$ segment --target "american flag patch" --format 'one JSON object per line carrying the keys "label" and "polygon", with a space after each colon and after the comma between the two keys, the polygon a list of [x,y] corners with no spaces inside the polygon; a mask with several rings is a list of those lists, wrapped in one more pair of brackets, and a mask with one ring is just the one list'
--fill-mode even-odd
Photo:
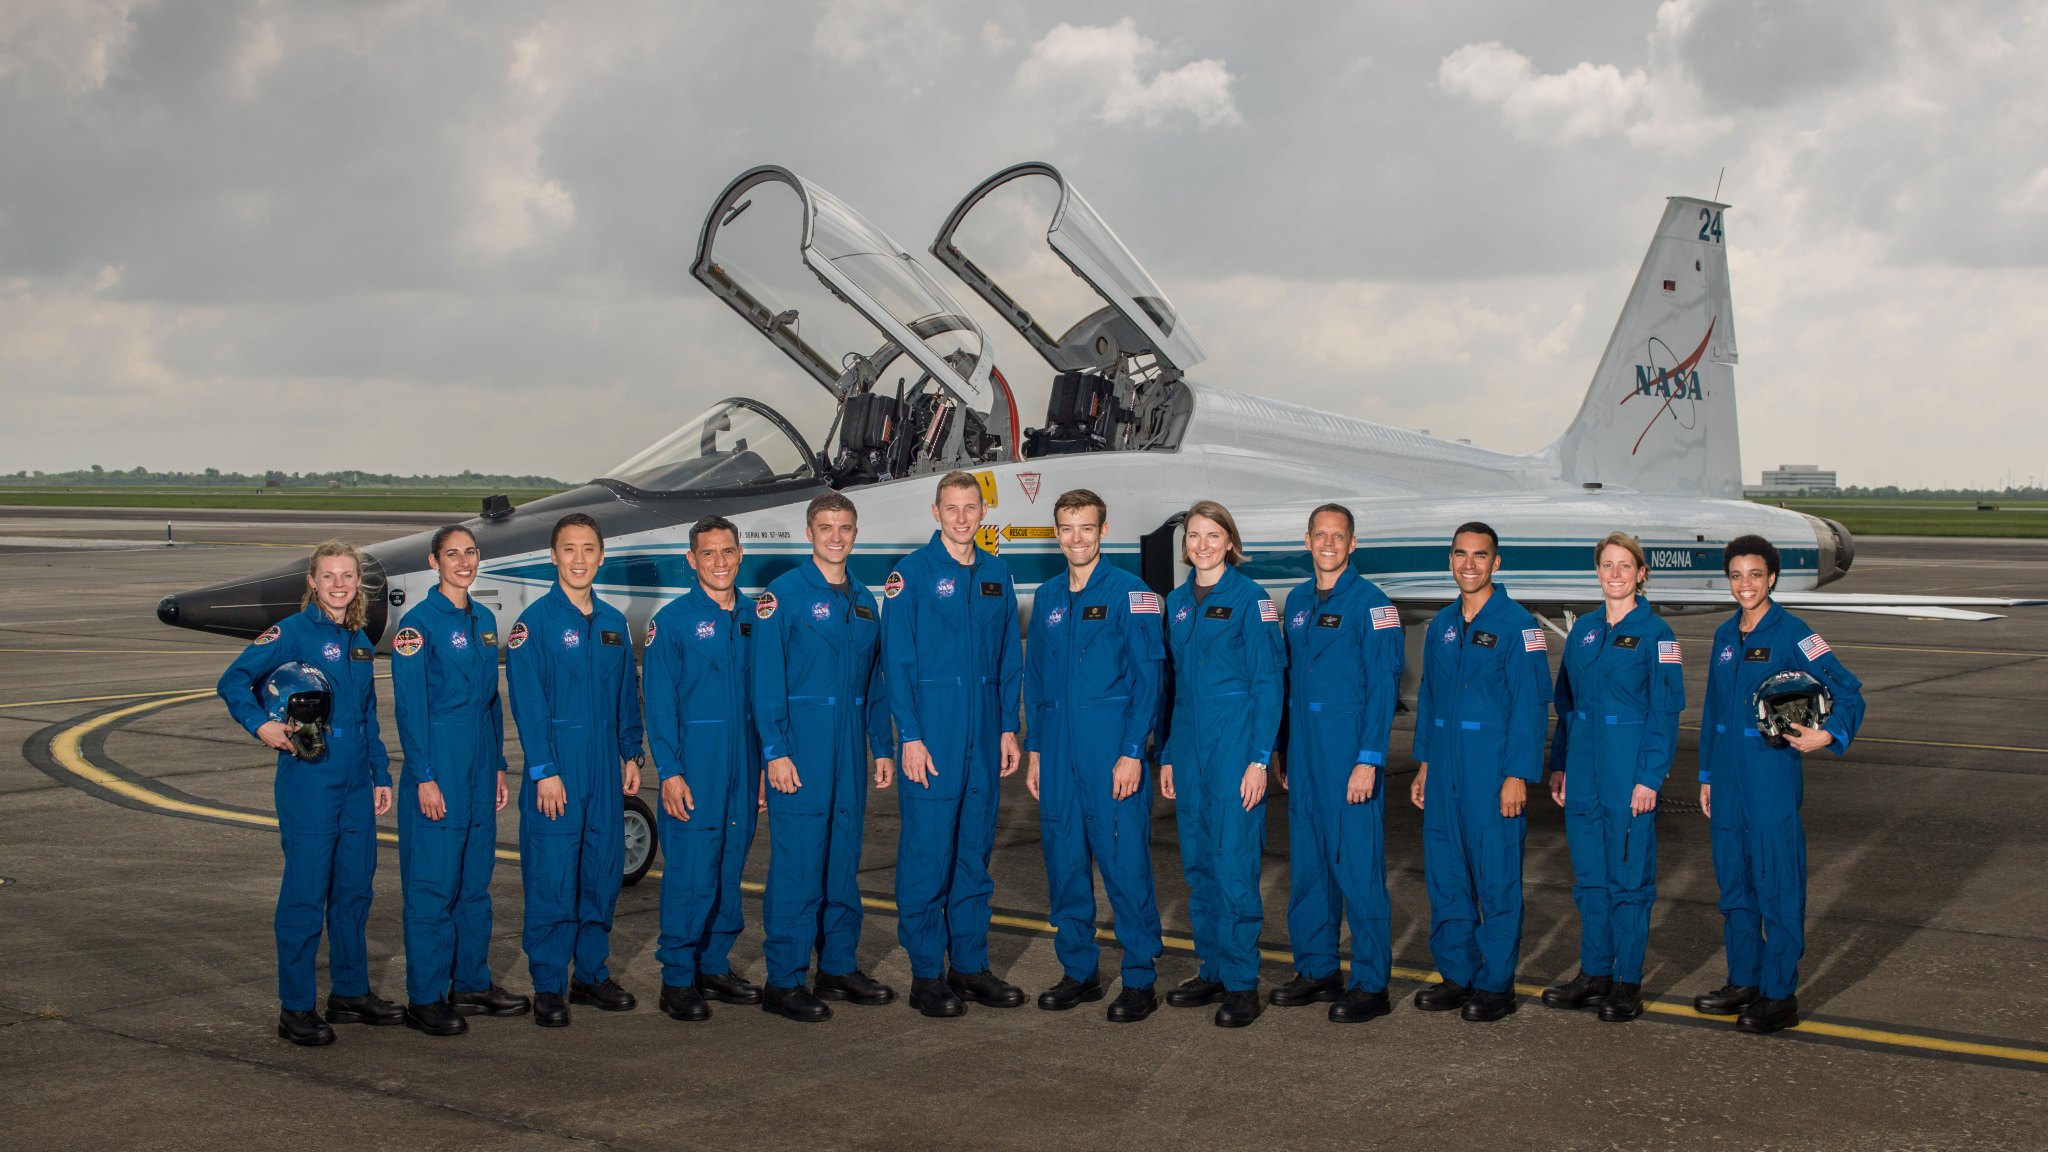
{"label": "american flag patch", "polygon": [[1370,613],[1372,628],[1376,630],[1395,628],[1399,628],[1401,623],[1398,610],[1395,606],[1387,605],[1373,608]]}
{"label": "american flag patch", "polygon": [[1674,641],[1666,641],[1658,643],[1658,659],[1660,663],[1673,664],[1682,664],[1681,648],[1679,643]]}
{"label": "american flag patch", "polygon": [[1547,640],[1543,630],[1539,627],[1522,630],[1522,635],[1526,652],[1547,652]]}
{"label": "american flag patch", "polygon": [[1149,591],[1134,591],[1129,593],[1129,609],[1130,613],[1162,614],[1162,602],[1157,593]]}
{"label": "american flag patch", "polygon": [[1264,622],[1278,623],[1280,616],[1278,609],[1274,601],[1270,599],[1261,599],[1259,603],[1260,619]]}
{"label": "american flag patch", "polygon": [[1814,633],[1801,641],[1798,646],[1801,651],[1808,660],[1817,660],[1819,656],[1830,653],[1831,649],[1824,639]]}

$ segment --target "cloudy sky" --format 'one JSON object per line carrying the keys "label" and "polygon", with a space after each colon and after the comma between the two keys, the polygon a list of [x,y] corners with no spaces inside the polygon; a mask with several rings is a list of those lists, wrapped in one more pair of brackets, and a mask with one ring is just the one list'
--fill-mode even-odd
{"label": "cloudy sky", "polygon": [[[1038,157],[1062,166],[1149,267],[1211,352],[1198,378],[1509,450],[1534,451],[1555,438],[1578,405],[1667,194],[1712,195],[1720,172],[1740,333],[1744,471],[1798,461],[1838,466],[1846,483],[1987,484],[2048,474],[2048,100],[2048,8],[2041,4],[1673,0],[1663,3],[958,3],[912,0],[674,4],[55,2],[0,7],[0,471],[85,467],[534,471],[575,481],[605,470],[720,397],[743,393],[814,411],[822,393],[688,276],[701,219],[725,181],[757,162],[783,163],[837,193],[919,253],[960,194],[1004,164]],[[999,360],[1036,410],[1048,373],[1007,336]]]}

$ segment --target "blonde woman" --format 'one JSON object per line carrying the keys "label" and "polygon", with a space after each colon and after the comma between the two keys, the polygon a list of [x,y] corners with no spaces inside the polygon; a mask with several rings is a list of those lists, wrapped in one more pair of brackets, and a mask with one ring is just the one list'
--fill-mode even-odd
{"label": "blonde woman", "polygon": [[[261,742],[278,751],[274,794],[285,863],[274,923],[279,969],[280,1037],[301,1045],[325,1045],[335,1040],[330,1023],[398,1024],[402,1009],[376,996],[369,983],[366,936],[376,858],[376,818],[392,806],[388,755],[379,730],[374,682],[374,645],[364,630],[367,611],[362,553],[348,542],[330,541],[317,547],[310,558],[302,610],[261,633],[222,675],[216,688],[233,718]],[[289,664],[303,685],[324,681],[330,692],[323,750],[294,747],[292,732],[265,693],[271,677]],[[316,1007],[316,961],[324,924],[328,940],[331,986],[324,1019]]]}
{"label": "blonde woman", "polygon": [[1554,689],[1557,724],[1550,752],[1550,789],[1553,800],[1564,809],[1581,925],[1580,973],[1544,991],[1543,1003],[1564,1010],[1597,1006],[1603,1021],[1625,1023],[1643,1012],[1640,990],[1651,907],[1655,900],[1656,820],[1659,792],[1675,755],[1679,714],[1685,705],[1680,645],[1643,595],[1650,571],[1638,539],[1615,531],[1596,544],[1596,572],[1603,597],[1603,610],[1578,618],[1567,639]]}

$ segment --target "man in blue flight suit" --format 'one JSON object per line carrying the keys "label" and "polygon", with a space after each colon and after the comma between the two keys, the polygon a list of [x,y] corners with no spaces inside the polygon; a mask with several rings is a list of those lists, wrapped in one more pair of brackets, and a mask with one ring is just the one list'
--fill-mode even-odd
{"label": "man in blue flight suit", "polygon": [[741,878],[757,825],[762,765],[750,701],[751,654],[755,619],[751,600],[742,605],[736,588],[743,552],[735,525],[714,514],[691,527],[688,558],[698,585],[657,612],[647,632],[644,663],[646,725],[651,753],[661,781],[660,837],[665,863],[661,885],[661,933],[656,956],[663,965],[662,1010],[677,1021],[708,1020],[707,995],[729,1004],[759,1004],[761,991],[730,966],[730,951],[743,925]]}
{"label": "man in blue flight suit", "polygon": [[[1738,1014],[1737,1027],[1761,1034],[1797,1024],[1797,967],[1804,948],[1806,845],[1800,810],[1803,798],[1803,755],[1826,748],[1842,756],[1860,726],[1865,707],[1859,684],[1818,634],[1771,599],[1782,563],[1777,548],[1760,536],[1734,538],[1724,549],[1724,567],[1739,613],[1716,628],[1699,741],[1700,806],[1709,819],[1728,966],[1728,984],[1694,999],[1695,1010],[1710,1015]],[[1784,748],[1772,748],[1757,730],[1753,696],[1764,680],[1784,670],[1807,672],[1830,690],[1833,708],[1820,727],[1794,725]]]}
{"label": "man in blue flight suit", "polygon": [[962,996],[996,1008],[1022,1005],[1023,991],[989,972],[988,939],[993,881],[989,873],[1001,778],[1015,773],[1022,762],[1017,732],[1022,659],[1014,586],[1007,565],[975,544],[985,508],[979,483],[970,473],[953,470],[940,479],[932,511],[939,526],[926,546],[903,559],[884,584],[883,657],[902,763],[901,825],[896,883],[900,939],[912,963],[911,1005],[928,1017],[956,1017],[966,1010]]}
{"label": "man in blue flight suit", "polygon": [[[1291,877],[1288,926],[1298,976],[1270,994],[1270,1003],[1281,1008],[1333,1000],[1327,1016],[1333,1023],[1363,1022],[1390,1012],[1387,985],[1391,964],[1390,905],[1386,886],[1382,779],[1404,658],[1400,613],[1377,585],[1350,570],[1350,557],[1356,545],[1354,515],[1342,505],[1327,504],[1311,513],[1305,539],[1315,575],[1290,591],[1282,616],[1289,647],[1289,754],[1283,783],[1288,792]],[[1338,967],[1340,916],[1348,914],[1352,936],[1352,965],[1348,987]]]}
{"label": "man in blue flight suit", "polygon": [[1028,789],[1038,802],[1056,948],[1064,976],[1037,998],[1040,1009],[1064,1010],[1102,998],[1091,861],[1100,869],[1122,954],[1122,990],[1106,1013],[1111,1022],[1136,1022],[1156,1011],[1155,962],[1163,946],[1150,853],[1151,795],[1144,764],[1158,711],[1165,659],[1161,597],[1135,576],[1100,560],[1107,505],[1094,492],[1079,488],[1058,497],[1053,513],[1060,546],[1068,562],[1067,579],[1045,581],[1037,592],[1023,682],[1027,713]]}
{"label": "man in blue flight suit", "polygon": [[1426,1012],[1461,1008],[1464,1020],[1497,1021],[1518,1007],[1514,986],[1523,916],[1522,870],[1528,783],[1540,781],[1552,692],[1545,634],[1539,622],[1492,581],[1500,563],[1498,536],[1486,523],[1470,522],[1455,531],[1449,565],[1461,597],[1436,615],[1424,639],[1413,754],[1419,764],[1410,799],[1424,814],[1425,873],[1431,906],[1431,949],[1441,980],[1417,991],[1415,1005]]}
{"label": "man in blue flight suit", "polygon": [[[870,753],[876,787],[887,787],[895,768],[875,600],[849,572],[847,561],[857,535],[857,511],[849,498],[835,492],[817,496],[806,509],[806,534],[813,548],[811,560],[774,579],[754,604],[753,708],[766,765],[771,856],[763,909],[766,980],[762,1009],[803,1023],[829,1020],[828,998],[875,1006],[893,1001],[895,991],[858,969],[856,952],[863,914],[858,882]],[[815,955],[818,967],[815,991],[804,986]]]}
{"label": "man in blue flight suit", "polygon": [[571,1021],[567,1000],[613,1012],[631,1010],[637,1002],[608,973],[609,937],[623,872],[623,807],[621,796],[639,791],[642,732],[638,677],[625,616],[592,592],[604,556],[601,530],[589,515],[573,513],[556,522],[550,545],[558,579],[549,592],[526,608],[506,638],[510,702],[526,760],[520,799],[521,872],[525,899],[523,939],[535,991],[535,1022],[543,1027],[563,1027]]}

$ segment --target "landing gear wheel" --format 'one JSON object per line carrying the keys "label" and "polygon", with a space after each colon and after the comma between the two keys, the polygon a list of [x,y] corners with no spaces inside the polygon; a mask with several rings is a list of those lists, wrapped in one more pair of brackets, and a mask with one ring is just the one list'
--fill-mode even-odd
{"label": "landing gear wheel", "polygon": [[637,884],[651,870],[656,854],[657,842],[655,817],[651,808],[637,796],[627,796],[624,800],[624,868],[622,884],[627,887]]}

